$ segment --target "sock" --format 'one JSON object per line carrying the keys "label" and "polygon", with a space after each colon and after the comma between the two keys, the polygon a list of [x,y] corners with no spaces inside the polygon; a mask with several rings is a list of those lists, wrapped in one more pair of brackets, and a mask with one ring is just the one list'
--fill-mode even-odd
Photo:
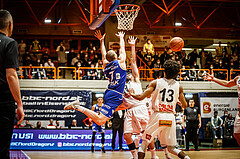
{"label": "sock", "polygon": [[132,143],[128,145],[126,146],[128,146],[130,151],[137,149],[136,148],[134,141],[133,143]]}
{"label": "sock", "polygon": [[138,159],[138,153],[136,149],[134,150],[129,151],[132,153],[133,159]]}
{"label": "sock", "polygon": [[153,158],[157,157],[156,156],[155,149],[150,149],[152,159]]}
{"label": "sock", "polygon": [[167,149],[165,149],[167,148],[163,149],[165,153],[165,155],[167,158],[171,158],[169,154]]}
{"label": "sock", "polygon": [[104,134],[105,136],[105,133],[101,133],[102,139],[101,138],[102,147],[104,147],[105,138]]}

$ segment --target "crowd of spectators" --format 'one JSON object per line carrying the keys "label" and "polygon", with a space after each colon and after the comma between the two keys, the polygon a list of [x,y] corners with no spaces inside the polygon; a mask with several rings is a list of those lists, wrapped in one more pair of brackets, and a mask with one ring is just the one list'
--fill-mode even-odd
{"label": "crowd of spectators", "polygon": [[[216,55],[214,55],[209,51],[205,51],[203,47],[199,53],[197,49],[195,49],[187,55],[184,49],[178,52],[174,52],[166,46],[163,53],[162,53],[155,51],[153,45],[148,38],[147,43],[143,47],[143,51],[138,50],[137,55],[147,64],[150,69],[155,68],[162,68],[165,61],[170,59],[176,61],[180,63],[182,67],[181,78],[179,75],[178,79],[195,81],[196,80],[203,80],[202,76],[208,72],[204,71],[198,71],[193,69],[209,69],[210,71],[213,69],[228,69],[229,71],[232,69],[240,69],[240,48],[238,43],[236,43],[232,46],[228,41],[227,46],[223,47],[221,41],[216,48]],[[226,79],[226,71],[214,71],[215,77],[222,79]],[[163,72],[155,70],[153,77],[156,78],[163,77]],[[233,79],[238,74],[234,73],[232,77]],[[190,70],[184,70],[186,69],[192,69]]]}
{"label": "crowd of spectators", "polygon": [[[106,79],[102,69],[97,69],[98,67],[102,67],[102,56],[100,50],[90,42],[89,43],[85,50],[81,50],[77,52],[72,48],[68,51],[62,42],[57,46],[56,51],[58,57],[55,63],[50,54],[50,49],[46,46],[42,47],[37,39],[35,39],[30,47],[25,44],[23,40],[19,43],[18,49],[19,47],[20,63],[23,66],[40,66],[40,68],[28,68],[24,68],[23,73],[23,78],[32,79],[49,79],[53,78],[53,69],[47,68],[41,68],[42,66],[47,67],[57,67],[61,66],[76,67],[77,70],[76,73],[72,71],[72,78],[79,78],[85,80],[99,80]],[[195,49],[188,54],[183,50],[178,52],[174,52],[166,46],[163,51],[155,51],[154,45],[149,38],[143,47],[143,49],[138,49],[137,54],[142,60],[150,69],[154,68],[153,74],[153,78],[158,78],[163,77],[163,71],[157,68],[163,68],[164,62],[169,59],[174,60],[180,63],[182,67],[181,75],[177,76],[177,80],[188,80],[190,81],[203,80],[203,75],[207,73],[206,71],[194,70],[195,69],[209,69],[210,71],[213,69],[240,69],[240,48],[237,42],[233,46],[228,41],[227,46],[223,47],[221,41],[216,48],[216,54],[213,55],[211,51],[205,51],[203,47],[199,53],[197,49]],[[214,71],[216,77],[223,79],[227,78],[226,71]],[[65,79],[65,69],[62,69],[60,75]],[[231,78],[233,78],[238,75],[234,71]],[[89,67],[86,69],[77,69],[80,67]]]}

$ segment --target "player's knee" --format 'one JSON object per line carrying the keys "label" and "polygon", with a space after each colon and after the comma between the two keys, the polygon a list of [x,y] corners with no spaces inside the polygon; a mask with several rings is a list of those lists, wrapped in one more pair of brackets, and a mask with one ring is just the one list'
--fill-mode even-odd
{"label": "player's knee", "polygon": [[177,155],[182,151],[177,149],[173,146],[167,146],[167,150],[171,153],[175,155]]}

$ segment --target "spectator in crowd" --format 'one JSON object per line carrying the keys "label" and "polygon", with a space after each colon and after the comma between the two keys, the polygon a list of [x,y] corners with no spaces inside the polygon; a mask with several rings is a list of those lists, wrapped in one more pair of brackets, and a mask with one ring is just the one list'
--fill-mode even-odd
{"label": "spectator in crowd", "polygon": [[54,128],[55,128],[57,127],[53,124],[54,120],[52,119],[49,120],[49,125],[48,123],[47,128],[51,128],[49,129]]}
{"label": "spectator in crowd", "polygon": [[91,127],[93,124],[93,120],[90,118],[88,117],[84,119],[83,122],[86,127]]}
{"label": "spectator in crowd", "polygon": [[76,57],[76,54],[74,48],[71,48],[70,52],[67,54],[67,66],[70,67],[75,65],[73,64],[72,63],[72,59]]}
{"label": "spectator in crowd", "polygon": [[[86,75],[84,74],[84,70],[78,68],[82,67],[81,66],[81,62],[78,62],[73,66],[76,67],[76,79],[78,79],[79,76],[81,80],[82,78],[83,80],[87,79]],[[75,77],[75,73],[73,72],[72,71],[73,77],[74,79]]]}
{"label": "spectator in crowd", "polygon": [[193,69],[196,69],[193,67],[192,66],[191,71],[190,69],[188,74],[189,76],[189,80],[192,81],[196,81],[198,79],[197,76],[197,71]]}
{"label": "spectator in crowd", "polygon": [[24,127],[25,128],[33,128],[31,124],[30,125],[29,120],[26,120]]}
{"label": "spectator in crowd", "polygon": [[60,126],[60,121],[58,120],[56,120],[56,129],[62,129],[62,126]]}
{"label": "spectator in crowd", "polygon": [[30,51],[36,51],[41,50],[41,46],[38,40],[35,38],[34,42],[33,40],[31,47],[30,45]]}
{"label": "spectator in crowd", "polygon": [[23,65],[25,66],[29,66],[29,65],[32,61],[31,57],[29,52],[27,51],[23,56]]}
{"label": "spectator in crowd", "polygon": [[181,75],[182,80],[187,81],[189,80],[189,73],[186,69],[185,71],[185,67],[183,64],[182,68]]}
{"label": "spectator in crowd", "polygon": [[225,135],[224,133],[225,137],[233,138],[233,134],[234,124],[235,119],[233,117],[231,113],[227,115],[229,116],[228,117],[225,121],[225,126],[226,132]]}
{"label": "spectator in crowd", "polygon": [[86,51],[96,51],[96,48],[91,41],[90,43],[89,41],[89,45],[86,49]]}
{"label": "spectator in crowd", "polygon": [[76,63],[81,61],[80,58],[80,54],[78,52],[77,56],[72,59],[71,64],[73,66],[75,66]]}
{"label": "spectator in crowd", "polygon": [[153,62],[154,60],[153,56],[152,56],[151,52],[146,52],[148,53],[144,55],[144,58],[145,62]]}
{"label": "spectator in crowd", "polygon": [[184,49],[183,51],[182,49],[180,58],[181,62],[181,65],[188,65],[186,57],[186,53]]}
{"label": "spectator in crowd", "polygon": [[197,52],[197,49],[195,49],[190,53],[188,54],[189,66],[192,66],[195,60],[196,62],[197,60],[197,59],[199,56]]}
{"label": "spectator in crowd", "polygon": [[232,46],[232,53],[236,52],[237,56],[240,56],[240,48],[238,43],[236,42],[234,46],[233,48]]}
{"label": "spectator in crowd", "polygon": [[[97,70],[98,74],[98,79],[102,80],[106,79],[103,69],[99,69]],[[99,59],[96,65],[96,68],[102,68],[103,66],[102,60]]]}
{"label": "spectator in crowd", "polygon": [[26,48],[26,44],[23,40],[23,38],[19,44],[18,44],[19,58],[20,65],[23,65],[23,55],[25,54]]}
{"label": "spectator in crowd", "polygon": [[225,54],[222,60],[223,65],[225,69],[229,69],[230,63],[230,56],[229,58],[230,55],[226,53]]}
{"label": "spectator in crowd", "polygon": [[218,46],[216,48],[216,56],[217,58],[221,58],[223,55],[223,47],[221,45],[222,44],[220,40],[218,44],[220,45]]}
{"label": "spectator in crowd", "polygon": [[192,66],[191,67],[195,69],[199,69],[199,64],[198,66],[196,61],[194,61]]}
{"label": "spectator in crowd", "polygon": [[97,71],[94,67],[94,64],[91,64],[91,69],[88,69],[87,72],[87,79],[90,80],[97,80],[98,78],[97,79],[98,75]]}
{"label": "spectator in crowd", "polygon": [[94,51],[92,49],[89,54],[88,54],[91,61],[95,60],[94,59]]}
{"label": "spectator in crowd", "polygon": [[158,58],[160,61],[160,56],[162,55],[158,52],[155,52],[155,55],[153,56],[154,60],[154,64],[157,63]]}
{"label": "spectator in crowd", "polygon": [[210,66],[213,61],[213,57],[211,52],[206,52],[206,59],[205,68],[210,68]]}
{"label": "spectator in crowd", "polygon": [[47,77],[46,71],[44,67],[43,69],[43,64],[40,64],[40,68],[38,68],[36,69],[37,73],[37,77],[35,78],[40,79],[46,79]]}
{"label": "spectator in crowd", "polygon": [[41,122],[39,120],[36,125],[35,129],[45,129],[45,128],[41,126]]}
{"label": "spectator in crowd", "polygon": [[229,111],[225,110],[223,116],[221,118],[223,121],[223,127],[224,125],[224,124],[228,117],[228,112]]}
{"label": "spectator in crowd", "polygon": [[48,60],[50,57],[47,50],[46,49],[43,53],[42,57],[41,58],[41,63],[43,64],[48,61]]}
{"label": "spectator in crowd", "polygon": [[[51,58],[49,58],[47,62],[44,63],[44,67],[54,67],[54,65],[51,60]],[[46,68],[47,76],[49,79],[52,78],[53,74],[53,70],[52,72],[53,69]]]}
{"label": "spectator in crowd", "polygon": [[227,46],[224,47],[225,56],[227,53],[230,57],[232,54],[232,48],[229,41],[228,43],[227,41]]}
{"label": "spectator in crowd", "polygon": [[68,129],[71,129],[73,127],[79,127],[77,125],[77,121],[78,120],[74,119],[72,121],[72,125],[71,123],[68,127]]}
{"label": "spectator in crowd", "polygon": [[85,54],[84,56],[83,63],[83,67],[90,67],[90,63],[88,66],[89,57],[88,54]]}
{"label": "spectator in crowd", "polygon": [[[163,71],[161,70],[154,70],[154,77],[155,79],[160,78],[163,76]],[[156,63],[154,65],[154,69],[162,68],[162,66],[160,62],[160,59],[157,59]]]}
{"label": "spectator in crowd", "polygon": [[240,57],[238,57],[236,52],[234,52],[232,58],[235,70],[236,68],[237,70],[237,67],[239,63],[238,62],[238,58]]}
{"label": "spectator in crowd", "polygon": [[[58,54],[58,66],[60,66],[61,68],[61,66],[65,67],[66,66],[67,58],[67,54],[65,52],[66,49],[64,45],[63,46],[63,42],[62,41],[58,47],[57,47],[56,51]],[[62,75],[64,79],[65,77],[65,69],[61,69],[61,72],[64,74]]]}
{"label": "spectator in crowd", "polygon": [[118,132],[119,140],[119,149],[120,151],[124,150],[122,148],[122,142],[123,132],[124,120],[125,114],[125,110],[118,110],[120,111],[116,111],[113,113],[112,124],[113,135],[112,138],[112,151],[116,150],[115,149],[115,140],[117,132]]}
{"label": "spectator in crowd", "polygon": [[[184,111],[183,121],[187,120],[186,121],[186,151],[189,151],[189,142],[191,139],[195,147],[195,151],[199,151],[198,146],[197,130],[201,128],[201,118],[200,111],[198,107],[195,107],[195,103],[193,99],[190,99],[189,102],[189,107],[187,107]],[[185,129],[185,125],[183,123],[183,129]]]}
{"label": "spectator in crowd", "polygon": [[215,139],[217,139],[217,131],[221,132],[220,133],[220,138],[223,138],[223,128],[222,130],[223,121],[218,115],[218,111],[214,111],[214,115],[215,116],[211,117],[211,123],[213,135],[214,140]]}
{"label": "spectator in crowd", "polygon": [[170,58],[169,54],[167,53],[168,49],[165,45],[164,52],[165,53],[161,54],[160,59],[160,63],[163,64],[164,64],[164,62]]}
{"label": "spectator in crowd", "polygon": [[42,47],[42,52],[47,52],[49,56],[50,54],[50,50],[48,45],[46,41],[43,48]]}
{"label": "spectator in crowd", "polygon": [[144,54],[148,53],[149,51],[151,55],[152,54],[154,53],[154,47],[150,39],[147,39],[147,42],[144,44],[143,49]]}
{"label": "spectator in crowd", "polygon": [[99,59],[97,54],[95,54],[93,60],[92,60],[94,64],[97,64]]}

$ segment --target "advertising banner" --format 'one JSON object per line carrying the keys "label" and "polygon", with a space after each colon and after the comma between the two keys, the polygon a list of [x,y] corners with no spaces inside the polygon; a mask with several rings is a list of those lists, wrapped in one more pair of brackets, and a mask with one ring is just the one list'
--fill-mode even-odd
{"label": "advertising banner", "polygon": [[218,111],[218,116],[222,116],[225,110],[232,114],[235,117],[237,113],[238,109],[238,97],[200,97],[200,102],[201,116],[204,118],[212,118],[210,117],[214,116],[214,111]]}
{"label": "advertising banner", "polygon": [[[12,136],[12,140],[10,149],[13,150],[91,150],[91,146],[92,132],[91,130],[60,130],[62,129],[56,130],[47,130],[39,129],[41,130],[33,129],[14,129],[13,135]],[[105,133],[105,150],[111,150],[112,143],[112,130],[106,130]],[[95,150],[100,150],[101,148],[101,134],[97,133],[96,135],[95,142],[94,147],[95,145]],[[116,139],[115,143],[117,149],[118,147],[119,140],[117,135]],[[123,139],[123,148],[127,150],[127,145],[125,141]]]}
{"label": "advertising banner", "polygon": [[[73,90],[67,91],[58,90],[50,91],[52,90],[35,91],[27,90],[23,90],[21,91],[23,106],[24,104],[25,120],[39,120],[39,121],[52,119],[57,120],[65,120],[65,125],[71,124],[72,120],[72,119],[76,119],[80,121],[81,121],[87,117],[83,114],[79,112],[76,113],[75,110],[63,110],[64,106],[69,103],[73,101],[78,100],[80,105],[85,107],[91,109],[92,99],[92,92],[90,91],[78,90],[80,91],[71,91]],[[83,122],[78,122],[79,123],[83,124],[81,123]]]}

